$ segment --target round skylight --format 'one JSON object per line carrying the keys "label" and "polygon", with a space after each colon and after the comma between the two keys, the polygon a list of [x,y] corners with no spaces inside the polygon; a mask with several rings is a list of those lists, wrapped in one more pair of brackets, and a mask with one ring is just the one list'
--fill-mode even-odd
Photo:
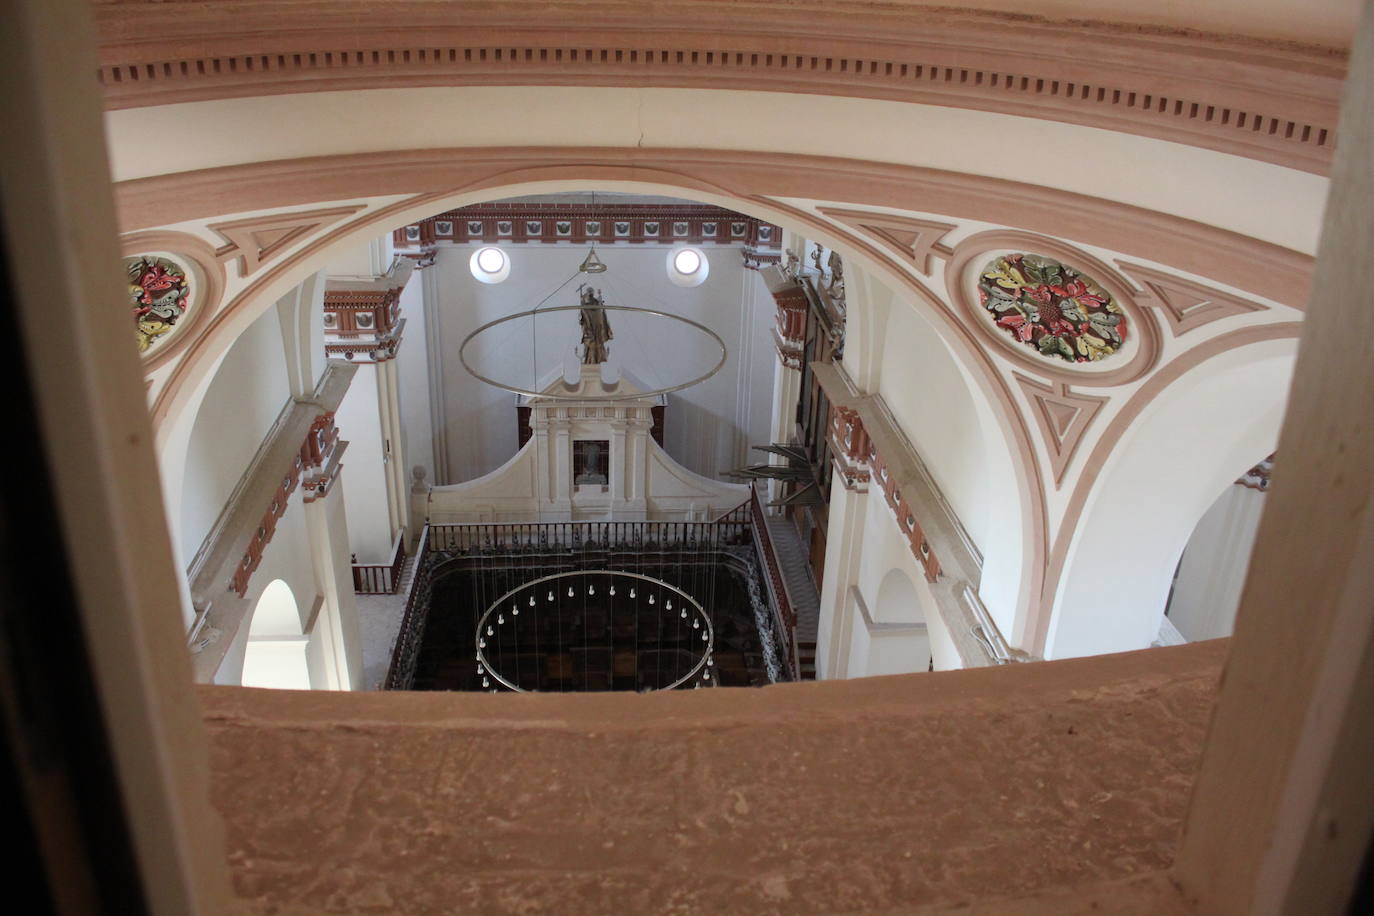
{"label": "round skylight", "polygon": [[701,264],[701,255],[693,249],[687,248],[675,253],[673,261],[674,267],[680,274],[693,274],[698,270]]}
{"label": "round skylight", "polygon": [[470,258],[470,271],[478,281],[489,284],[499,283],[508,278],[510,271],[510,261],[506,253],[498,247],[492,246],[488,246],[477,249]]}
{"label": "round skylight", "polygon": [[667,271],[670,282],[681,287],[698,287],[709,275],[709,263],[701,250],[694,247],[676,247],[669,252],[667,262]]}

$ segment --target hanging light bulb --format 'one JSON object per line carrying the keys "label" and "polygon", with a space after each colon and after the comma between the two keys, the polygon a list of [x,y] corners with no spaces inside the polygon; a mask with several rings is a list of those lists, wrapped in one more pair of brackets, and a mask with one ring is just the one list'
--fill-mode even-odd
{"label": "hanging light bulb", "polygon": [[529,599],[529,606],[533,607],[535,604],[535,599],[534,595],[531,594],[530,598]]}
{"label": "hanging light bulb", "polygon": [[693,623],[693,629],[700,629],[700,621],[698,620],[694,620]]}
{"label": "hanging light bulb", "polygon": [[520,611],[518,605],[513,605],[512,610],[512,616],[518,616]]}
{"label": "hanging light bulb", "polygon": [[648,603],[652,606],[655,602],[655,596],[651,594]]}
{"label": "hanging light bulb", "polygon": [[477,666],[477,675],[484,675],[484,667],[480,662]]}
{"label": "hanging light bulb", "polygon": [[609,587],[609,595],[614,597],[616,593],[614,584]]}
{"label": "hanging light bulb", "polygon": [[634,598],[636,597],[636,592],[634,588],[632,587],[630,591],[630,593],[629,597]]}
{"label": "hanging light bulb", "polygon": [[687,616],[687,611],[685,607],[680,610],[680,616],[682,619],[686,619],[688,615]]}
{"label": "hanging light bulb", "polygon": [[567,596],[570,598],[574,597],[574,590],[570,585],[567,592]]}
{"label": "hanging light bulb", "polygon": [[488,636],[494,635],[494,631],[492,626],[488,624],[486,631]]}
{"label": "hanging light bulb", "polygon": [[708,639],[708,634],[704,632],[701,635],[702,640],[705,641]]}
{"label": "hanging light bulb", "polygon": [[[665,610],[672,610],[672,602],[670,597],[665,603]],[[684,616],[685,614],[685,608],[684,610]]]}
{"label": "hanging light bulb", "polygon": [[592,596],[596,595],[595,594],[595,590],[594,585],[589,585],[588,590],[588,594]]}
{"label": "hanging light bulb", "polygon": [[505,623],[504,614],[498,614],[498,619],[497,623],[500,625]]}
{"label": "hanging light bulb", "polygon": [[706,663],[708,667],[712,667],[714,663],[713,659],[714,658],[708,655],[707,658]]}
{"label": "hanging light bulb", "polygon": [[554,594],[552,590],[550,590],[547,596],[547,600],[551,602],[554,600]]}
{"label": "hanging light bulb", "polygon": [[490,687],[490,682],[488,678],[484,677],[482,681],[482,687]]}
{"label": "hanging light bulb", "polygon": [[710,671],[703,671],[702,676],[703,680],[710,680]]}
{"label": "hanging light bulb", "polygon": [[479,648],[485,648],[486,644],[485,639],[481,639],[480,641],[479,639]]}

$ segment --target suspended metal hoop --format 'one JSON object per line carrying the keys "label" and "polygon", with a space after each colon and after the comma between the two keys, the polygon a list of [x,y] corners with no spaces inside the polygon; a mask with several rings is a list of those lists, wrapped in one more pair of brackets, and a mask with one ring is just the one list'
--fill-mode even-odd
{"label": "suspended metal hoop", "polygon": [[[528,606],[537,613],[547,602],[552,602],[554,611],[559,612],[567,585],[560,580],[577,578],[584,581],[590,577],[610,580],[604,587],[608,589],[616,583],[631,593],[636,582],[647,583],[669,594],[666,598],[682,602],[678,608],[665,607],[666,602],[660,600],[658,613],[670,616],[679,615],[690,609],[692,629],[700,632],[701,655],[687,673],[663,687],[652,688],[650,692],[675,689],[700,676],[709,679],[709,674],[702,674],[709,667],[713,667],[714,629],[708,614],[699,602],[680,588],[655,577],[622,570],[571,570],[545,576],[524,583],[508,591],[490,605],[477,623],[475,634],[477,664],[483,673],[514,692],[532,692],[513,682],[494,666],[487,651],[487,639],[495,637],[499,627],[515,627],[519,618],[518,610],[526,607],[526,592],[533,599]],[[586,582],[579,582],[577,591],[586,586]],[[574,600],[581,595],[569,593]],[[647,604],[655,604],[651,596]],[[540,593],[547,591],[547,599]]]}
{"label": "suspended metal hoop", "polygon": [[681,322],[707,335],[720,350],[719,359],[708,371],[680,384],[627,394],[599,394],[592,396],[585,394],[549,393],[508,384],[480,373],[468,362],[466,351],[473,340],[490,329],[518,319],[556,312],[582,311],[585,306],[576,305],[527,310],[502,317],[479,327],[465,337],[459,348],[459,361],[468,373],[479,380],[498,388],[525,396],[566,401],[582,401],[593,399],[600,401],[619,401],[645,399],[691,387],[712,377],[725,365],[728,353],[724,340],[707,326],[687,318],[658,310],[630,306],[600,305],[594,307],[610,311],[640,313]]}

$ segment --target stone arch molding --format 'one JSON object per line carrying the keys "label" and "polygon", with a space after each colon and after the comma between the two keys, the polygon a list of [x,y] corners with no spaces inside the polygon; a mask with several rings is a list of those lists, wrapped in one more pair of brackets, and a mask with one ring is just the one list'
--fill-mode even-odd
{"label": "stone arch molding", "polygon": [[536,168],[509,168],[471,182],[467,187],[419,195],[366,212],[309,241],[256,274],[169,375],[152,407],[161,445],[172,428],[194,413],[196,401],[205,394],[204,373],[253,319],[331,257],[384,231],[442,210],[491,199],[554,190],[609,188],[662,193],[729,207],[798,230],[866,265],[885,283],[902,292],[905,305],[921,311],[947,340],[987,400],[1008,448],[1020,459],[1013,464],[1022,502],[1028,507],[1022,513],[1024,558],[1017,568],[1029,571],[1014,616],[1025,616],[1025,604],[1038,586],[1043,557],[1046,527],[1036,458],[1026,422],[1017,411],[1011,390],[940,298],[882,248],[831,223],[762,195],[750,194],[678,171],[635,166],[543,166]]}
{"label": "stone arch molding", "polygon": [[[1063,403],[1070,393],[1062,379],[1038,377],[1043,408],[1038,416],[1018,402],[1017,387],[974,336],[972,326],[916,276],[936,257],[954,262],[961,252],[943,244],[945,223],[918,224],[857,209],[833,210],[825,219],[755,191],[784,190],[799,176],[783,172],[783,187],[777,187],[779,161],[821,186],[826,199],[871,199],[875,192],[872,168],[837,177],[834,165],[769,157],[770,168],[761,172],[741,154],[668,151],[659,166],[623,162],[620,151],[601,159],[583,152],[584,164],[568,164],[545,152],[537,164],[492,161],[490,152],[461,151],[470,159],[456,170],[467,179],[440,192],[419,193],[345,217],[312,235],[290,239],[295,249],[286,251],[285,236],[252,238],[259,247],[258,268],[248,282],[187,347],[156,395],[154,414],[160,434],[193,404],[197,376],[213,368],[218,356],[259,313],[337,253],[394,227],[444,209],[495,198],[543,191],[616,187],[674,195],[730,207],[798,230],[858,260],[919,310],[948,342],[990,404],[1003,434],[1023,460],[1018,469],[1018,488],[1025,506],[1023,540],[1027,554],[1013,640],[1034,652],[1043,642],[1045,609],[1035,602],[1043,587],[1049,528],[1043,480],[1031,430],[1060,439],[1048,450],[1059,480],[1097,410],[1087,401]],[[398,190],[397,174],[405,175],[409,189],[431,185],[437,153],[400,154],[404,164],[367,155],[361,169],[358,156],[342,156],[335,165],[319,160],[232,167],[193,180],[177,175],[137,181],[119,189],[120,204],[135,224],[167,206],[188,218],[207,219],[226,182],[242,187],[251,182],[256,204],[282,206],[283,200],[324,210],[347,190],[385,196]],[[1296,297],[1310,272],[1310,258],[1222,231],[1178,221],[1177,232],[1160,233],[1158,225],[1123,236],[1123,248],[1165,263],[1174,251],[1187,260],[1195,243],[1221,234],[1235,257],[1218,263],[1225,280],[1244,280],[1248,264],[1277,260],[1287,267],[1288,287],[1273,292]],[[1003,196],[1007,181],[988,179],[985,187],[974,181],[963,209],[984,218]],[[1181,287],[1156,280],[1147,297],[1172,296],[1182,322],[1193,319],[1208,303],[1179,304]],[[1074,250],[1069,256],[1110,278],[1127,301],[1137,292],[1111,268]],[[910,182],[930,180],[929,169],[898,169]],[[1075,225],[1081,228],[1090,209],[1075,201]],[[1122,225],[1119,212],[1100,223],[1108,233]],[[452,174],[456,164],[450,159],[434,174]],[[1155,329],[1154,321],[1138,313],[1140,327]],[[1099,201],[1108,212],[1134,209]],[[1066,195],[1049,189],[1040,189],[1049,201]],[[280,243],[269,259],[260,256],[273,242]],[[736,164],[722,173],[723,158]],[[221,248],[216,259],[235,256]],[[1031,233],[1038,248],[1045,238]],[[1147,365],[1158,355],[1147,351]]]}

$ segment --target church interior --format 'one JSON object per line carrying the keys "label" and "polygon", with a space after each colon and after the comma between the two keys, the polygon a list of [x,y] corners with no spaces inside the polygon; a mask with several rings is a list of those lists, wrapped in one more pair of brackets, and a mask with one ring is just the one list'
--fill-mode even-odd
{"label": "church interior", "polygon": [[1374,12],[1357,0],[929,4],[907,0],[444,3],[433,0],[18,0],[5,46],[4,287],[13,313],[16,469],[4,511],[3,694],[7,769],[30,889],[54,912],[1341,913],[1369,902],[1374,754],[1364,725],[1374,696],[1373,307],[1362,269],[1374,231]]}

